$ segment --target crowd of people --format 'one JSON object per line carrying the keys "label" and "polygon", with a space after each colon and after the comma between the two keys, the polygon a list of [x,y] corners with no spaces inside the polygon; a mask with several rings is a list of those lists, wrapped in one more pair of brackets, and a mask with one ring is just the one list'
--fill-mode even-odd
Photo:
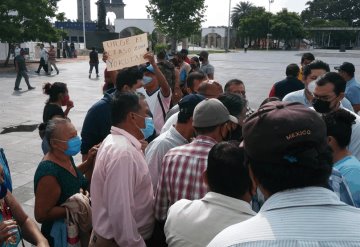
{"label": "crowd of people", "polygon": [[[286,78],[274,84],[264,102],[256,109],[250,109],[244,82],[239,78],[230,79],[224,87],[217,81],[214,67],[209,63],[209,53],[204,51],[190,59],[184,48],[168,61],[165,51],[154,55],[149,51],[144,56],[148,63],[115,71],[105,71],[104,97],[91,106],[84,119],[80,138],[71,120],[70,110],[75,106],[65,83],[44,84],[43,90],[49,97],[44,108],[43,121],[39,129],[44,157],[37,168],[34,179],[35,207],[35,218],[41,225],[41,234],[29,219],[27,229],[35,234],[31,242],[52,246],[64,246],[68,243],[94,247],[115,246],[309,246],[360,246],[360,150],[360,85],[355,78],[355,66],[347,62],[335,67],[336,72],[331,72],[328,64],[315,58],[311,53],[303,54],[300,67],[296,64],[289,64],[285,69]],[[11,234],[3,235],[12,228],[2,222],[0,226],[0,241],[5,241]],[[72,157],[82,153],[82,164],[76,165]],[[5,198],[14,200],[9,191]],[[68,229],[77,226],[76,234]],[[106,52],[102,60],[108,59]]]}

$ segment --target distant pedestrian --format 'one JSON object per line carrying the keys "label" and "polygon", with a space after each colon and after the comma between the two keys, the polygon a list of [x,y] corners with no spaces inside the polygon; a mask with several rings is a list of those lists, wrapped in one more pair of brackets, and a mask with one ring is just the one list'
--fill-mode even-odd
{"label": "distant pedestrian", "polygon": [[48,59],[48,53],[46,49],[45,49],[43,44],[40,44],[40,63],[37,71],[34,71],[39,74],[41,70],[42,67],[47,74],[48,72],[48,67],[47,63]]}
{"label": "distant pedestrian", "polygon": [[339,74],[346,82],[345,96],[350,102],[353,108],[355,113],[358,113],[360,110],[360,86],[359,82],[355,79],[355,68],[354,64],[348,62],[344,62],[342,65],[334,67],[338,72]]}
{"label": "distant pedestrian", "polygon": [[89,74],[89,78],[91,78],[92,71],[95,66],[96,73],[96,77],[99,77],[98,65],[99,65],[98,53],[95,48],[96,47],[92,47],[92,50],[89,55],[90,61],[89,60],[90,67]]}
{"label": "distant pedestrian", "polygon": [[309,64],[313,61],[315,60],[315,58],[313,54],[311,53],[304,53],[301,58],[301,64],[300,71],[298,77],[299,80],[302,81],[303,81],[304,77],[303,79],[303,70],[305,66]]}
{"label": "distant pedestrian", "polygon": [[214,66],[213,66],[209,63],[208,56],[209,58],[209,53],[206,51],[201,51],[199,55],[199,59],[201,63],[201,65],[200,70],[201,70],[207,75],[210,80],[213,80],[214,78]]}
{"label": "distant pedestrian", "polygon": [[247,53],[248,47],[249,46],[246,42],[246,44],[244,44],[244,52]]}
{"label": "distant pedestrian", "polygon": [[272,88],[269,94],[269,97],[277,97],[281,100],[288,94],[295,91],[299,90],[304,89],[304,84],[298,78],[298,77],[300,70],[299,66],[296,64],[289,64],[286,69],[286,78],[283,80],[275,83]]}
{"label": "distant pedestrian", "polygon": [[22,77],[24,77],[24,78],[29,90],[35,89],[35,87],[32,87],[29,82],[29,77],[27,73],[26,63],[25,60],[24,56],[25,54],[25,50],[21,48],[20,55],[16,56],[15,59],[15,66],[17,74],[14,90],[17,91],[22,90],[19,87]]}
{"label": "distant pedestrian", "polygon": [[198,72],[200,69],[200,62],[198,57],[196,56],[195,56],[191,58],[190,61],[191,70],[190,70],[189,74],[193,72]]}
{"label": "distant pedestrian", "polygon": [[52,65],[55,69],[58,75],[59,73],[59,71],[56,65],[56,51],[53,45],[52,46],[51,44],[50,49],[48,52],[48,75],[51,75],[51,67]]}

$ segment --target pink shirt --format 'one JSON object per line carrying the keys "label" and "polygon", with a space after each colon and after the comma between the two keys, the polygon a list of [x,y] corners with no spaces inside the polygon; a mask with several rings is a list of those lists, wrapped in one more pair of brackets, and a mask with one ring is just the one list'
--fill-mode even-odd
{"label": "pink shirt", "polygon": [[99,149],[97,154],[94,171],[92,176],[91,187],[92,214],[93,228],[99,235],[107,239],[114,239],[119,246],[146,246],[144,240],[150,238],[153,230],[154,222],[154,213],[153,208],[154,204],[153,189],[149,172],[144,156],[141,150],[141,144],[136,138],[124,130],[113,126],[110,133],[105,139]]}

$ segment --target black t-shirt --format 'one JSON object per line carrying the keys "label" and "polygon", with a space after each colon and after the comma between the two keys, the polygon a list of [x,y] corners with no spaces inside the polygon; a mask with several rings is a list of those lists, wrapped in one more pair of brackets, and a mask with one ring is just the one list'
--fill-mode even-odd
{"label": "black t-shirt", "polygon": [[91,51],[89,55],[90,59],[90,63],[93,64],[98,64],[99,62],[98,57],[98,53],[95,51]]}
{"label": "black t-shirt", "polygon": [[43,123],[47,123],[50,120],[55,116],[57,115],[58,116],[65,117],[65,115],[62,109],[59,105],[55,104],[53,104],[49,103],[45,105],[43,113]]}

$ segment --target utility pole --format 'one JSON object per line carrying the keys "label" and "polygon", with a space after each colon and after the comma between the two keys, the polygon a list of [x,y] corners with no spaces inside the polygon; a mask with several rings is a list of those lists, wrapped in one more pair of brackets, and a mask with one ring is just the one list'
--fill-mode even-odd
{"label": "utility pole", "polygon": [[86,41],[85,26],[85,15],[84,10],[85,12],[84,7],[84,0],[82,0],[82,9],[83,25],[83,29],[84,43],[84,47],[86,50]]}
{"label": "utility pole", "polygon": [[230,24],[231,20],[230,22],[231,16],[231,0],[229,0],[229,14],[228,23],[227,38],[227,42],[226,51],[229,52],[230,44]]}
{"label": "utility pole", "polygon": [[[267,35],[267,51],[269,50],[269,46],[271,34],[269,32]],[[271,4],[275,1],[273,0],[269,0],[269,13],[271,13]],[[269,30],[270,28],[270,23],[269,21],[268,28]]]}

